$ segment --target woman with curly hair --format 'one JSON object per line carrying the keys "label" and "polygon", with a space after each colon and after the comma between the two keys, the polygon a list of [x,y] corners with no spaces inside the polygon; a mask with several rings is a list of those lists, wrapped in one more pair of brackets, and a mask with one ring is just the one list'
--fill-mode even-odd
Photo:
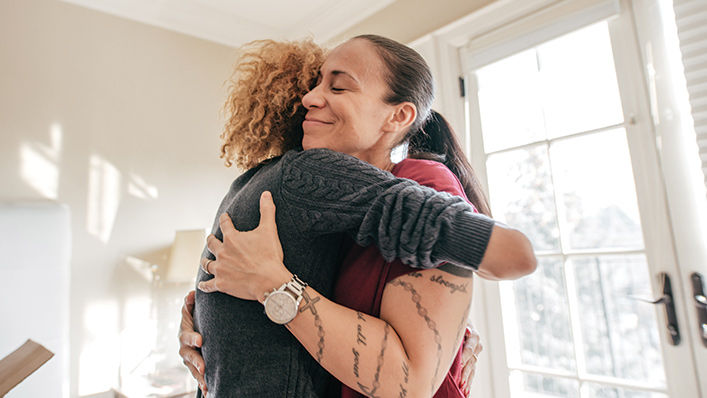
{"label": "woman with curly hair", "polygon": [[[515,278],[535,270],[535,258],[524,234],[492,222],[464,200],[465,191],[485,209],[478,190],[444,119],[430,111],[433,93],[431,73],[418,53],[401,44],[378,36],[358,36],[333,50],[321,66],[316,85],[302,99],[305,119],[297,118],[302,85],[309,87],[307,67],[314,59],[300,48],[289,54],[278,49],[275,62],[267,63],[268,50],[257,50],[249,67],[254,75],[234,86],[240,93],[229,96],[230,121],[224,136],[223,156],[251,168],[233,183],[220,208],[200,272],[194,312],[195,325],[203,337],[202,351],[209,396],[324,396],[329,385],[326,370],[346,385],[337,393],[346,396],[428,396],[440,391],[446,396],[462,395],[460,389],[443,391],[439,387],[454,384],[448,369],[456,362],[471,298],[471,271],[493,278]],[[414,152],[432,152],[449,156],[446,161],[462,180],[461,184],[442,163],[412,158],[394,165],[390,159],[391,150],[406,141]],[[336,289],[338,304],[331,301],[345,232],[361,247],[352,249],[343,265]],[[298,140],[288,139],[302,124],[302,148],[272,159]],[[409,175],[459,196],[448,195],[395,176]],[[190,313],[185,310],[182,331],[189,332]],[[289,84],[293,92],[288,100],[278,88]],[[247,53],[239,68],[249,64]],[[252,157],[250,145],[259,145]],[[366,248],[373,241],[379,248]],[[244,130],[228,130],[237,125]]]}

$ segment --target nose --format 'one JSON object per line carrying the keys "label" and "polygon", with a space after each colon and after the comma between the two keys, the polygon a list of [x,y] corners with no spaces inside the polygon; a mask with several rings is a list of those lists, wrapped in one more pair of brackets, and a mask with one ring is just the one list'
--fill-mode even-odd
{"label": "nose", "polygon": [[313,88],[303,96],[302,101],[303,106],[307,109],[316,108],[321,108],[325,102],[320,90],[321,84],[319,84]]}

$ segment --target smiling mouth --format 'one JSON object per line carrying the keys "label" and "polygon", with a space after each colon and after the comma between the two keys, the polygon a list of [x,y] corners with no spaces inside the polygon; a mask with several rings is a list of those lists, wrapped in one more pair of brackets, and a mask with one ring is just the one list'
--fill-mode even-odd
{"label": "smiling mouth", "polygon": [[316,125],[325,125],[332,124],[331,122],[327,122],[311,118],[313,119],[306,119],[304,120],[303,125],[307,124]]}

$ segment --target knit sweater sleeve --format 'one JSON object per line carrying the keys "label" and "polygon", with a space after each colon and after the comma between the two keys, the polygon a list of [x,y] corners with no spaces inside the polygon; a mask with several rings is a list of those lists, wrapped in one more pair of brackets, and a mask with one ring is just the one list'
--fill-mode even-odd
{"label": "knit sweater sleeve", "polygon": [[421,268],[430,268],[446,261],[468,268],[477,269],[486,249],[493,225],[493,220],[475,212],[472,206],[461,198],[422,186],[411,180],[398,178],[369,164],[347,155],[325,149],[312,149],[285,156],[280,187],[282,200],[293,223],[304,233],[318,233],[322,234],[348,231],[359,245],[377,244],[384,258],[388,261],[398,258],[410,266]]}

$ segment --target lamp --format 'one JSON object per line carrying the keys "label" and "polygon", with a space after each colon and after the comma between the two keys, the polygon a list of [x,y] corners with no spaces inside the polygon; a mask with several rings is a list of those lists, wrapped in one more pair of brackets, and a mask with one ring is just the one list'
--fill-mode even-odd
{"label": "lamp", "polygon": [[175,238],[170,251],[170,255],[168,265],[165,276],[166,281],[180,283],[193,282],[196,277],[201,254],[205,245],[205,230],[200,229],[194,230],[184,230],[176,231]]}

